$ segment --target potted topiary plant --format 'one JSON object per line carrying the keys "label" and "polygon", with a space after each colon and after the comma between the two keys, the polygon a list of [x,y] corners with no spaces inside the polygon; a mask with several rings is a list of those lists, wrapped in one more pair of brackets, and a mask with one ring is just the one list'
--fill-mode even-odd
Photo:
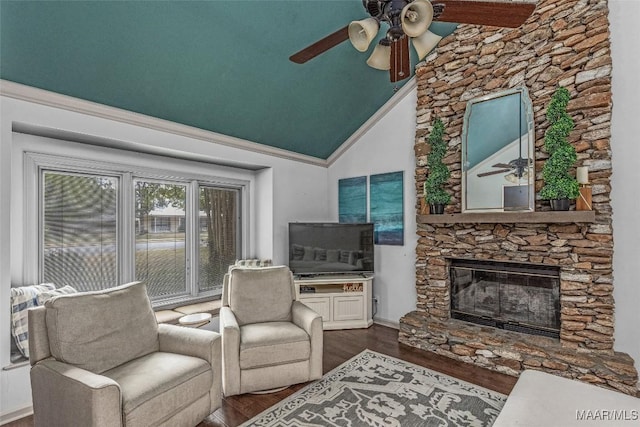
{"label": "potted topiary plant", "polygon": [[549,122],[549,127],[545,134],[544,145],[549,157],[542,168],[542,174],[544,185],[540,192],[540,197],[545,200],[550,200],[552,210],[569,210],[569,200],[579,197],[579,185],[576,179],[568,173],[577,160],[575,148],[567,141],[568,136],[574,127],[574,122],[567,112],[567,107],[570,97],[569,91],[561,86],[553,95],[547,111],[547,118]]}
{"label": "potted topiary plant", "polygon": [[427,157],[428,176],[424,185],[425,200],[429,205],[431,214],[440,214],[444,213],[444,206],[449,204],[452,196],[443,189],[450,176],[450,172],[447,166],[443,163],[443,159],[446,153],[446,145],[443,139],[444,131],[444,124],[438,117],[434,122],[432,131],[428,139],[428,143],[430,144],[431,150]]}

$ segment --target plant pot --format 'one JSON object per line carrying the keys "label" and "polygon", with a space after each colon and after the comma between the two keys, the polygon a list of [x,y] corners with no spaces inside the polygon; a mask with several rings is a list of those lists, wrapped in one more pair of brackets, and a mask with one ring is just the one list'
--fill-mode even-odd
{"label": "plant pot", "polygon": [[429,204],[429,210],[430,214],[443,214],[445,205],[443,204]]}
{"label": "plant pot", "polygon": [[570,200],[566,198],[562,199],[554,199],[550,200],[551,208],[552,210],[557,211],[568,211],[569,209],[570,204]]}

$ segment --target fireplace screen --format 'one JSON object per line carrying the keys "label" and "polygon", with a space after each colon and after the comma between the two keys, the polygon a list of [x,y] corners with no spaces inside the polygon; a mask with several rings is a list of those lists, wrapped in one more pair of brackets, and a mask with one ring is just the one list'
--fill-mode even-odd
{"label": "fireplace screen", "polygon": [[560,321],[560,310],[559,291],[560,283],[558,267],[542,265],[504,262],[452,259],[450,264],[451,300],[451,314],[454,318],[508,330],[554,337],[559,337]]}

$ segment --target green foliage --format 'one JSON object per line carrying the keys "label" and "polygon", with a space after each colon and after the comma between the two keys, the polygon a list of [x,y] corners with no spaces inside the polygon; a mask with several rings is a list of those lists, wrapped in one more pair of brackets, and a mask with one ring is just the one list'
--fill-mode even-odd
{"label": "green foliage", "polygon": [[424,185],[425,197],[427,203],[432,205],[439,204],[446,205],[450,203],[451,195],[444,190],[444,186],[450,177],[450,172],[447,166],[443,163],[443,159],[446,154],[446,145],[443,139],[444,131],[444,125],[440,119],[435,119],[432,131],[427,141],[431,145],[431,150],[427,157],[428,176]]}
{"label": "green foliage", "polygon": [[566,110],[570,97],[569,91],[561,86],[553,95],[547,111],[547,118],[550,124],[545,134],[545,148],[549,156],[542,169],[542,174],[545,184],[540,192],[540,197],[547,200],[568,198],[573,200],[579,196],[579,185],[577,181],[569,172],[577,160],[575,149],[567,139],[574,126],[574,122]]}

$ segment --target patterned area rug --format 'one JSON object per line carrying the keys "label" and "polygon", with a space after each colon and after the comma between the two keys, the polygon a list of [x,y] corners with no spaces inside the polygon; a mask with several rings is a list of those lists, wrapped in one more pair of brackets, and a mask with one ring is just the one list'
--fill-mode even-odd
{"label": "patterned area rug", "polygon": [[491,426],[504,404],[507,396],[401,360],[372,351],[366,350],[327,374],[322,378],[300,390],[242,425],[242,427],[253,426],[277,427],[292,426],[300,427],[325,426],[355,427],[360,426],[392,427],[429,426],[439,427],[452,426]]}

